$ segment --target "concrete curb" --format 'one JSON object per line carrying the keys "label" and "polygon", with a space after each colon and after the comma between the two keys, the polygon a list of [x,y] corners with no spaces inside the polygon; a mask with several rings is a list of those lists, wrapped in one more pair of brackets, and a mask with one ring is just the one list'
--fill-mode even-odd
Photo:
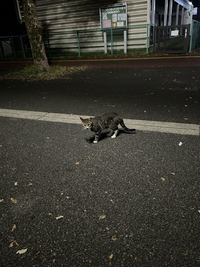
{"label": "concrete curb", "polygon": [[[150,121],[140,120],[124,119],[125,123],[128,128],[135,128],[136,130],[147,131],[167,133],[186,135],[200,136],[200,125],[194,124],[174,123],[170,122]],[[16,118],[32,120],[52,122],[67,123],[76,124],[80,124],[80,117],[88,117],[90,116],[82,115],[65,114],[57,113],[40,112],[32,111],[18,110],[4,109],[0,109],[0,116],[3,117]]]}

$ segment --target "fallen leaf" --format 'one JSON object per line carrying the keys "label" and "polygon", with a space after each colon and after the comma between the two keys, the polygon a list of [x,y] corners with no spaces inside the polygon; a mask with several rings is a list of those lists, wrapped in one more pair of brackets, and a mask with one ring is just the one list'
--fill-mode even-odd
{"label": "fallen leaf", "polygon": [[17,199],[13,198],[11,198],[9,199],[13,202],[12,203],[16,204],[18,202]]}
{"label": "fallen leaf", "polygon": [[113,256],[112,252],[109,257],[109,259],[113,259],[114,254]]}
{"label": "fallen leaf", "polygon": [[79,162],[77,160],[76,165],[79,165],[81,163]]}
{"label": "fallen leaf", "polygon": [[14,245],[19,246],[18,242],[15,240],[14,240],[10,243],[9,247],[12,248]]}
{"label": "fallen leaf", "polygon": [[4,145],[0,144],[0,148]]}
{"label": "fallen leaf", "polygon": [[14,224],[11,231],[12,233],[16,228],[16,224]]}
{"label": "fallen leaf", "polygon": [[18,182],[15,182],[14,185],[17,186],[18,184]]}
{"label": "fallen leaf", "polygon": [[23,254],[27,252],[27,249],[21,249],[23,250],[19,250],[15,253],[18,254]]}
{"label": "fallen leaf", "polygon": [[175,173],[173,172],[170,173],[174,176],[175,176]]}
{"label": "fallen leaf", "polygon": [[59,220],[65,217],[61,215],[62,216],[58,216],[57,215],[56,220]]}
{"label": "fallen leaf", "polygon": [[200,210],[197,211],[200,213]]}
{"label": "fallen leaf", "polygon": [[116,241],[117,239],[116,235],[112,236],[111,239],[112,241]]}
{"label": "fallen leaf", "polygon": [[11,242],[9,246],[11,249],[14,245],[14,242]]}
{"label": "fallen leaf", "polygon": [[65,197],[68,199],[70,199],[70,197],[68,196]]}
{"label": "fallen leaf", "polygon": [[4,199],[0,199],[0,203],[4,202]]}
{"label": "fallen leaf", "polygon": [[31,182],[30,181],[28,185],[31,186],[34,184]]}
{"label": "fallen leaf", "polygon": [[166,179],[163,177],[160,179],[164,182]]}
{"label": "fallen leaf", "polygon": [[47,140],[51,139],[49,138],[51,137],[46,137]]}
{"label": "fallen leaf", "polygon": [[179,142],[179,146],[182,146],[184,144],[181,142]]}
{"label": "fallen leaf", "polygon": [[101,220],[105,219],[106,217],[106,215],[102,215],[98,218]]}

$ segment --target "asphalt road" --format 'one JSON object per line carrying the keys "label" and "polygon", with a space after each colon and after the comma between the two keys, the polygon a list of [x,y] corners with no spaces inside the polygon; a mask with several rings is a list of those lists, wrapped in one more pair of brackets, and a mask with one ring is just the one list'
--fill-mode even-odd
{"label": "asphalt road", "polygon": [[[0,267],[27,266],[102,267],[106,266],[123,267],[158,267],[162,266],[177,267],[192,267],[200,265],[200,225],[200,147],[199,136],[194,136],[142,131],[137,131],[136,135],[121,133],[116,139],[106,138],[95,144],[88,144],[84,138],[91,134],[83,129],[81,125],[0,117],[0,234]],[[75,73],[68,79],[64,78],[60,80],[43,82],[0,81],[0,108],[7,109],[42,111],[56,113],[95,115],[116,110],[126,118],[154,121],[199,124],[200,113],[199,102],[199,67],[190,65],[182,67],[173,63],[173,67],[163,66],[160,60],[156,65],[130,67],[131,63],[120,63],[109,67],[88,64],[88,68],[84,72]]]}
{"label": "asphalt road", "polygon": [[[1,81],[0,102],[0,107],[14,109],[40,111],[73,114],[98,115],[102,113],[116,111],[122,114],[122,116],[132,119],[163,121],[199,124],[200,112],[200,103],[199,76],[200,58],[195,58],[183,59],[164,59],[162,65],[162,59],[157,60],[125,61],[94,62],[74,62],[75,65],[82,65],[86,66],[86,70],[73,74],[70,79],[64,78],[58,81],[35,82],[27,83],[23,81]],[[69,61],[68,66],[74,63]]]}

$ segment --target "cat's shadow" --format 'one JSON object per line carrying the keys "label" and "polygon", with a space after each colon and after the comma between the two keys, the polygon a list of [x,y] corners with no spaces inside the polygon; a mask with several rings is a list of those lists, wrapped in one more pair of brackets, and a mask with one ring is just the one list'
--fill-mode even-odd
{"label": "cat's shadow", "polygon": [[[102,133],[99,139],[99,141],[104,139],[111,138],[110,136],[109,138],[107,134],[110,132],[108,131],[106,131]],[[121,135],[122,134],[136,134],[136,131],[132,132],[134,133],[130,133],[124,132],[125,131],[119,129],[119,131],[117,135],[117,137]],[[88,138],[85,138],[85,140],[89,143],[93,143],[94,139],[95,141],[95,137],[94,135]]]}

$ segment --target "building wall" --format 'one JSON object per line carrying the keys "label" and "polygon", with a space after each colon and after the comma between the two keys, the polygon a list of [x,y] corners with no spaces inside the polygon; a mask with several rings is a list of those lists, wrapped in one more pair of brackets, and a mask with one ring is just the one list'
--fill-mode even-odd
{"label": "building wall", "polygon": [[[87,52],[98,51],[104,51],[104,42],[103,33],[100,29],[100,21],[99,8],[106,5],[120,3],[122,1],[104,0],[61,0],[36,0],[38,16],[43,25],[45,31],[49,32],[48,41],[50,47],[58,50],[60,49],[73,52],[76,52],[78,47],[77,40],[77,30],[81,32],[78,33],[79,37],[81,51]],[[145,48],[147,44],[147,29],[146,24],[150,23],[150,7],[149,9],[150,1],[148,0],[127,0],[128,20],[128,25],[132,25],[128,32],[128,49],[141,48]],[[124,42],[122,30],[114,30],[113,44],[115,49],[122,50]],[[108,49],[111,47],[111,39],[110,32],[107,33]],[[138,25],[145,25],[142,27],[138,27]]]}

